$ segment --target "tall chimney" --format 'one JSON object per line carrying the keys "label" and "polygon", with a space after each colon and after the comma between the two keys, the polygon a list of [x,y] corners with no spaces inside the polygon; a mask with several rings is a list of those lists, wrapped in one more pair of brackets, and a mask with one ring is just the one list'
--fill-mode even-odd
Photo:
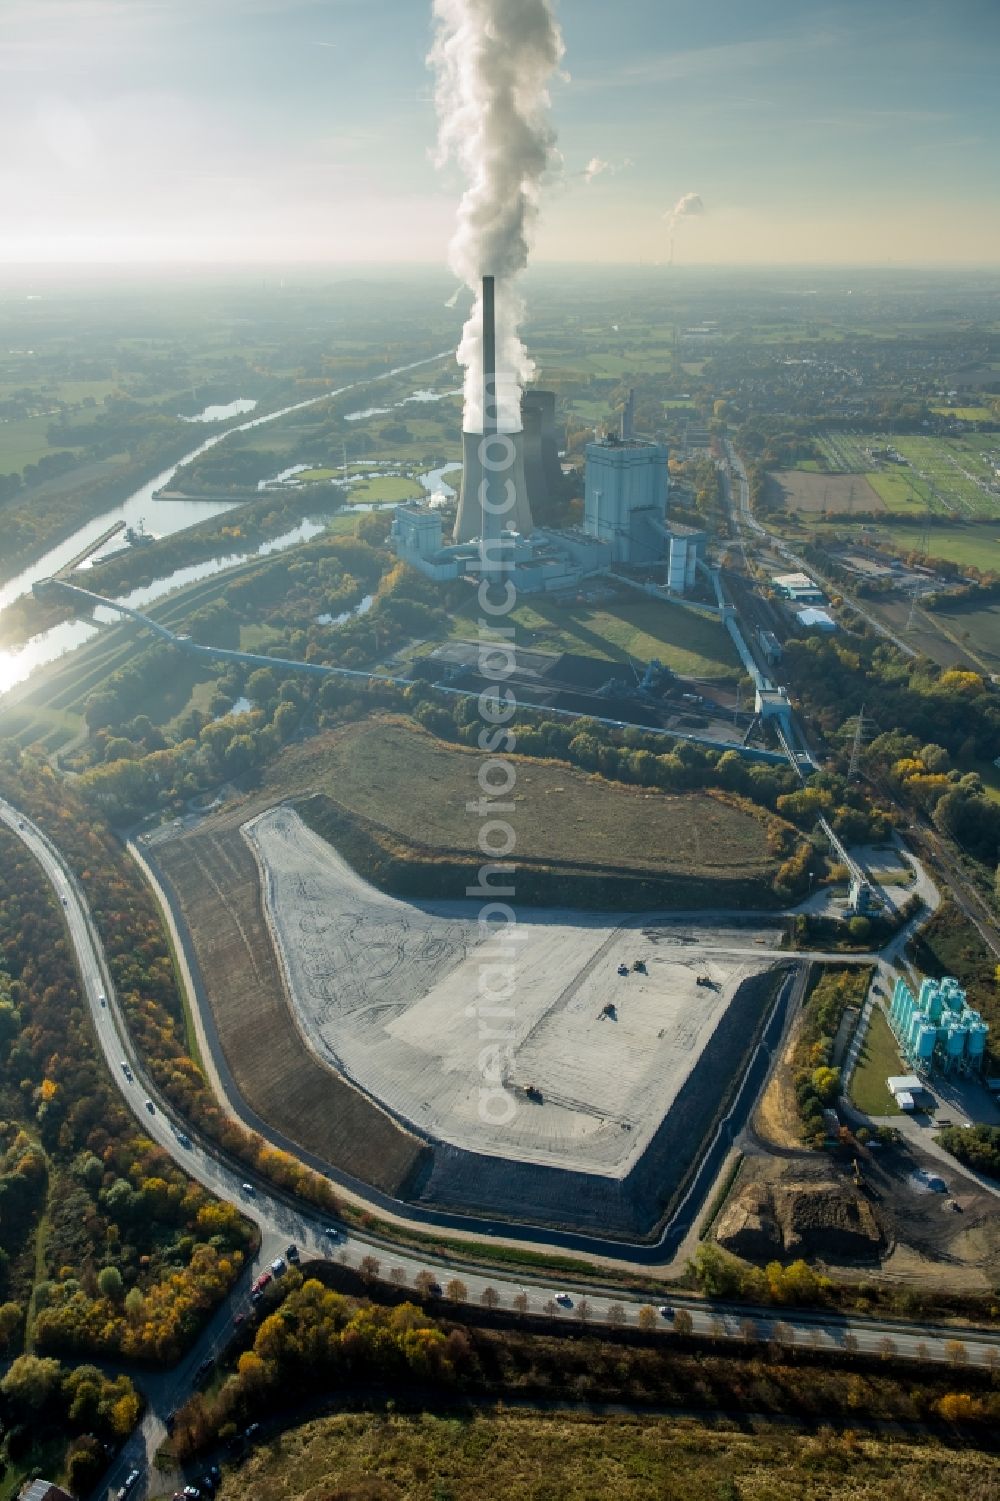
{"label": "tall chimney", "polygon": [[[495,285],[493,276],[484,276],[482,280],[483,420],[483,443],[485,447],[488,437],[498,432],[499,411],[496,360],[495,301]],[[505,519],[491,508],[499,503],[500,488],[491,472],[485,471],[480,467],[480,478],[478,490],[478,509],[480,513],[480,554],[484,566],[490,566],[491,544],[498,544]],[[493,566],[498,566],[494,545]],[[495,458],[495,450],[490,457]]]}
{"label": "tall chimney", "polygon": [[495,284],[493,276],[483,276],[482,283],[483,322],[482,340],[483,354],[483,434],[495,433],[497,429],[498,407],[496,360],[495,303]]}
{"label": "tall chimney", "polygon": [[[463,471],[461,491],[453,538],[458,544],[480,538],[484,563],[491,543],[499,540],[502,531],[510,529],[529,536],[534,529],[524,476],[523,432],[508,434],[513,452],[511,468],[497,471],[483,468],[481,454],[485,439],[499,431],[499,402],[496,364],[495,285],[493,276],[484,276],[482,283],[483,324],[482,330],[483,370],[483,434],[463,432]],[[501,513],[500,507],[507,496],[509,481],[514,486],[514,503]],[[490,457],[496,461],[500,451],[498,444]],[[485,510],[484,497],[496,510]]]}

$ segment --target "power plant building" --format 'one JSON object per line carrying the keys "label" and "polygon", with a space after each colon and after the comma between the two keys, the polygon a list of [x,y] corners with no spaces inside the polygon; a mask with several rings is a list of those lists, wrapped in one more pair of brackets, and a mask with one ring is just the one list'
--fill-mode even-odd
{"label": "power plant building", "polygon": [[556,427],[556,398],[554,392],[531,388],[523,393],[521,403],[523,438],[523,464],[528,503],[534,516],[544,516],[559,497],[562,484],[562,474],[559,456],[559,440]]}
{"label": "power plant building", "polygon": [[469,575],[501,574],[522,592],[568,591],[584,578],[612,570],[615,564],[663,571],[660,587],[680,596],[693,586],[707,541],[705,532],[684,525],[666,525],[669,479],[667,446],[633,437],[634,393],[629,392],[620,434],[586,446],[585,515],[583,528],[552,529],[535,525],[532,506],[542,513],[559,497],[561,478],[556,432],[554,392],[526,391],[513,415],[507,406],[503,425],[511,428],[520,417],[519,431],[501,431],[495,355],[494,281],[483,277],[483,380],[482,431],[463,432],[463,477],[452,541],[445,545],[441,513],[429,506],[409,503],[396,508],[390,536],[397,556],[429,577],[442,581]]}
{"label": "power plant building", "polygon": [[664,445],[610,434],[603,440],[586,445],[584,530],[611,545],[613,562],[645,564],[662,560],[665,552],[664,535],[669,483],[668,472],[668,451]]}
{"label": "power plant building", "polygon": [[622,417],[622,436],[613,435],[586,445],[584,530],[611,547],[613,561],[634,568],[665,567],[665,586],[671,594],[684,595],[694,586],[698,563],[704,559],[707,534],[702,530],[666,520],[669,489],[668,451],[665,445],[631,437],[633,402],[631,394]]}
{"label": "power plant building", "polygon": [[[503,573],[519,592],[532,593],[559,591],[575,588],[584,577],[608,571],[611,548],[577,528],[556,529],[538,528],[528,538],[513,530],[505,530],[492,542],[491,553],[502,560]],[[479,540],[444,545],[441,511],[418,503],[409,503],[396,507],[390,535],[396,556],[438,582],[478,574],[483,566]]]}
{"label": "power plant building", "polygon": [[964,989],[954,977],[945,977],[938,981],[928,978],[924,980],[916,998],[903,978],[897,980],[889,1010],[888,1019],[902,1056],[918,1071],[926,1074],[979,1073],[983,1066],[989,1029],[979,1013],[968,1006]]}

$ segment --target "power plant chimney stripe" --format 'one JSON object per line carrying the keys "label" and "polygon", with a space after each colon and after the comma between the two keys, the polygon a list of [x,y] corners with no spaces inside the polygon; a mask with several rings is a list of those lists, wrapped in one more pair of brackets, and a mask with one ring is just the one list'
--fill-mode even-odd
{"label": "power plant chimney stripe", "polygon": [[498,405],[496,359],[495,306],[494,296],[495,285],[493,276],[484,276],[482,280],[483,328],[483,434],[497,432],[499,414]]}

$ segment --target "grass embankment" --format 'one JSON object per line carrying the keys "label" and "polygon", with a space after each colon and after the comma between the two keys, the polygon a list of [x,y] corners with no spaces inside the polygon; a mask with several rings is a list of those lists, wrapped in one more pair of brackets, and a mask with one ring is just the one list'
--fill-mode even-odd
{"label": "grass embankment", "polygon": [[[569,652],[615,662],[658,660],[680,675],[722,679],[739,677],[743,670],[727,632],[719,622],[699,615],[681,605],[638,597],[593,608],[580,605],[567,606],[540,599],[518,605],[504,623],[515,625],[517,645],[545,651]],[[476,636],[475,606],[454,616],[454,634],[461,637]]]}
{"label": "grass embankment", "polygon": [[[719,796],[699,792],[671,795],[610,783],[555,762],[519,761],[511,823],[517,835],[518,900],[621,906],[624,899],[639,905],[720,906],[767,902],[777,863],[768,845],[768,816]],[[478,795],[477,771],[482,759],[475,751],[444,743],[408,721],[386,716],[362,721],[287,750],[267,775],[266,784],[277,792],[319,794],[301,806],[302,815],[377,883],[399,877],[399,866],[414,862],[450,882],[449,863],[459,874],[452,895],[463,893],[471,862],[482,863],[478,844],[479,822],[466,808]],[[532,891],[531,870],[552,872],[558,879]]]}
{"label": "grass embankment", "polygon": [[900,1114],[899,1109],[886,1085],[887,1077],[905,1072],[889,1026],[880,1008],[876,1005],[873,1010],[850,1087],[851,1098],[856,1107],[867,1115],[875,1117]]}
{"label": "grass embankment", "polygon": [[821,1431],[810,1436],[763,1429],[742,1432],[715,1424],[662,1417],[506,1410],[495,1413],[417,1414],[349,1413],[315,1420],[288,1432],[226,1478],[218,1496],[223,1501],[254,1495],[260,1501],[287,1501],[306,1496],[352,1501],[477,1501],[513,1497],[521,1501],[641,1501],[736,1501],[816,1501],[836,1495],[839,1501],[905,1501],[917,1494],[925,1501],[948,1501],[956,1494],[986,1499],[1000,1481],[1000,1461],[992,1454],[952,1449],[931,1440],[907,1443]]}

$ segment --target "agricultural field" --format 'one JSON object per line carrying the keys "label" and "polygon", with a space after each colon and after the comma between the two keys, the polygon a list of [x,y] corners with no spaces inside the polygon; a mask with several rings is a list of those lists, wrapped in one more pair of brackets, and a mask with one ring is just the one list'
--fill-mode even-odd
{"label": "agricultural field", "polygon": [[[993,466],[1000,458],[1000,433],[969,433],[956,436],[913,434],[898,435],[852,432],[826,432],[813,435],[826,469],[831,473],[863,475],[882,499],[885,509],[899,513],[916,512],[970,519],[1000,517],[1000,484]],[[871,450],[894,448],[906,462],[902,464],[872,458]]]}
{"label": "agricultural field", "polygon": [[[765,878],[777,867],[768,849],[766,824],[741,809],[701,793],[669,796],[611,784],[565,767],[527,761],[519,765],[513,822],[516,826],[519,860],[577,862],[651,872],[684,871],[691,876],[730,873]],[[285,796],[298,792],[324,792],[351,814],[357,815],[414,844],[440,852],[478,853],[478,825],[465,806],[474,795],[480,757],[472,751],[442,742],[409,722],[386,717],[362,721],[288,749],[266,775],[266,784]]]}
{"label": "agricultural field", "polygon": [[[638,597],[597,606],[573,605],[567,606],[540,599],[519,604],[511,613],[519,645],[543,651],[576,653],[614,662],[646,662],[657,659],[680,675],[713,679],[734,679],[744,671],[728,634],[719,622],[671,603]],[[453,634],[459,637],[475,635],[475,615],[470,606],[470,613],[459,612],[454,616]]]}
{"label": "agricultural field", "polygon": [[53,420],[53,414],[16,418],[0,421],[0,474],[20,473],[26,465],[36,464],[38,460],[55,451],[62,451],[62,447],[54,448],[48,439],[47,432]]}
{"label": "agricultural field", "polygon": [[794,470],[774,471],[768,476],[770,497],[782,504],[786,512],[796,511],[810,516],[823,513],[873,513],[891,509],[872,482],[877,476],[858,474],[834,474],[798,468]]}
{"label": "agricultural field", "polygon": [[961,421],[976,422],[991,421],[996,419],[993,409],[980,405],[977,406],[952,407],[942,406],[931,408],[935,414],[947,416]]}

